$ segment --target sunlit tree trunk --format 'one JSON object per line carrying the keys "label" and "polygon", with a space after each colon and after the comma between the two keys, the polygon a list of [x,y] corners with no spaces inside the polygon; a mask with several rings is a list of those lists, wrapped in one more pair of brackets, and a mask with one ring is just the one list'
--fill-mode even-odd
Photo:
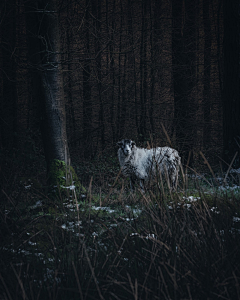
{"label": "sunlit tree trunk", "polygon": [[29,37],[29,50],[30,60],[32,65],[34,78],[34,93],[38,100],[40,112],[40,117],[41,129],[49,178],[50,183],[58,183],[59,175],[56,170],[61,168],[69,159],[66,129],[66,120],[64,98],[63,83],[60,56],[60,44],[58,18],[57,4],[55,0],[30,1],[26,6],[26,18]]}

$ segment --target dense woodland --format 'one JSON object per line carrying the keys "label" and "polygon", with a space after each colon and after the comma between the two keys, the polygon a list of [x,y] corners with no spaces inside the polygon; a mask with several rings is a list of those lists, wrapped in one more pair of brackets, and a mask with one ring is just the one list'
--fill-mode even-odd
{"label": "dense woodland", "polygon": [[[240,145],[240,0],[0,0],[0,299],[45,299],[53,300],[85,299],[120,300],[179,299],[240,299],[240,161],[239,157]],[[137,174],[129,174],[136,181],[135,189],[129,190],[129,178],[123,178],[119,166],[116,143],[123,138],[132,139],[141,147],[170,145],[180,153],[183,165],[176,190],[170,189],[167,171],[173,172],[175,159],[165,155],[159,164],[153,154],[153,163],[147,166],[151,184],[146,184],[144,193],[138,187]],[[167,156],[169,164],[162,166]],[[156,179],[150,174],[156,169]]]}
{"label": "dense woodland", "polygon": [[[159,146],[169,144],[177,148],[183,158],[187,159],[190,151],[194,162],[201,158],[200,151],[213,162],[219,162],[220,158],[229,163],[239,149],[240,138],[239,65],[239,1],[209,0],[154,0],[150,1],[128,0],[60,0],[56,1],[2,0],[0,6],[0,90],[1,94],[0,127],[0,148],[24,149],[24,137],[29,134],[36,140],[40,140],[40,131],[43,137],[46,159],[51,148],[51,134],[54,121],[48,121],[43,107],[50,107],[46,99],[56,102],[56,107],[49,110],[51,115],[60,110],[61,120],[66,128],[66,132],[59,132],[63,140],[68,142],[70,153],[77,153],[78,157],[89,159],[104,151],[113,149],[120,138],[130,138],[145,146],[148,140]],[[44,21],[48,14],[56,16],[54,23]],[[235,167],[240,163],[237,155],[235,162]],[[55,84],[55,95],[51,90]],[[64,143],[60,147],[67,147]]]}

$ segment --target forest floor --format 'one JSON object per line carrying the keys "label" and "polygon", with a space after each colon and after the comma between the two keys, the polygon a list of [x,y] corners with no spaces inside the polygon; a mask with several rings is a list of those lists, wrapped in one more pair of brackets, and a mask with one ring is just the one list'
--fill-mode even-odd
{"label": "forest floor", "polygon": [[[19,164],[19,158],[9,157],[7,164],[8,168],[1,180],[1,184],[0,223],[0,299],[225,299],[240,299],[240,179],[238,170],[217,174],[190,171],[185,169],[180,179],[177,192],[172,192],[159,180],[144,194],[138,189],[132,194],[129,188],[129,182],[121,176],[116,156],[110,155],[87,162],[75,162],[75,169],[87,189],[86,193],[72,185],[65,189],[58,189],[54,196],[48,194],[41,179],[45,166],[37,162],[36,156],[30,157],[31,165],[23,170],[24,158]],[[31,172],[36,175],[29,177]]]}

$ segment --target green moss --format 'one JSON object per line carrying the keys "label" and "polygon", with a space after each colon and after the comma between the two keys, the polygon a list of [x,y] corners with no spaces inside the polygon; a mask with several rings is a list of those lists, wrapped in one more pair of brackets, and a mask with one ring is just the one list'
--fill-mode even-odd
{"label": "green moss", "polygon": [[51,162],[49,170],[48,179],[51,185],[57,185],[62,186],[60,185],[65,185],[66,181],[65,179],[66,173],[66,169],[65,162],[56,159]]}
{"label": "green moss", "polygon": [[66,165],[65,161],[61,161],[57,159],[53,160],[50,166],[49,174],[48,175],[48,179],[51,186],[58,187],[62,190],[69,186],[74,184],[75,187],[80,188],[83,193],[87,192],[85,188],[81,185],[77,175],[73,167],[71,166]]}

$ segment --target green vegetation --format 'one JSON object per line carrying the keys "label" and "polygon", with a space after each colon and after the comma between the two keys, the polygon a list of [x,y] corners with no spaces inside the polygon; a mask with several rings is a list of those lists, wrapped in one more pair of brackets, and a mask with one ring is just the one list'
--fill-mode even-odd
{"label": "green vegetation", "polygon": [[77,188],[73,190],[68,189],[68,195],[60,190],[53,206],[49,206],[48,196],[43,187],[42,179],[36,173],[34,180],[39,181],[39,185],[32,184],[33,180],[27,181],[20,180],[24,171],[20,168],[15,169],[15,181],[12,183],[14,166],[10,160],[6,163],[10,169],[1,178],[0,229],[0,294],[5,299],[240,299],[239,288],[240,278],[240,190],[234,179],[228,178],[228,182],[224,186],[220,179],[216,180],[207,174],[190,174],[181,178],[177,193],[171,193],[159,180],[144,194],[138,191],[132,195],[129,190],[129,182],[123,180],[113,156],[96,161],[83,163],[77,168],[78,176],[84,182],[83,174],[90,172],[88,180],[89,186],[85,192]]}
{"label": "green vegetation", "polygon": [[79,181],[78,177],[73,167],[68,165],[63,161],[61,161],[56,159],[52,161],[48,175],[49,177],[48,179],[53,188],[58,187],[62,192],[65,189],[70,188],[73,184],[75,188],[79,188],[82,192],[82,193],[86,193],[87,191]]}

